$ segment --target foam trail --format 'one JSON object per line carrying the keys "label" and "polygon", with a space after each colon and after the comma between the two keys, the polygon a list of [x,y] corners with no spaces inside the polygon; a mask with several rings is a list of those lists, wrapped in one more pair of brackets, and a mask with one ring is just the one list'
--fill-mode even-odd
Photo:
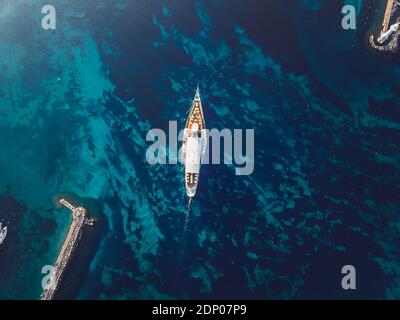
{"label": "foam trail", "polygon": [[189,198],[189,199],[185,216],[185,219],[184,226],[181,238],[181,241],[182,247],[181,255],[182,257],[185,252],[186,236],[190,220],[191,206],[191,204],[192,198]]}
{"label": "foam trail", "polygon": [[190,219],[191,205],[192,198],[189,198],[188,204],[187,207],[187,212],[186,212],[184,228],[183,233],[184,231],[183,235],[185,235],[187,231]]}

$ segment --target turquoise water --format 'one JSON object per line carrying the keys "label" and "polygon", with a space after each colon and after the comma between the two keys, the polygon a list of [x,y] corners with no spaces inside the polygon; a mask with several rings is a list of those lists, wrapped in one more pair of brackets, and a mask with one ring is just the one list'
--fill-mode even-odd
{"label": "turquoise water", "polygon": [[[100,218],[100,227],[88,232],[68,279],[65,297],[84,299],[270,298],[359,298],[394,299],[400,296],[399,226],[399,175],[400,83],[398,63],[366,51],[363,35],[367,1],[296,1],[289,6],[280,1],[162,1],[52,1],[57,10],[57,30],[44,31],[40,26],[42,7],[47,1],[0,0],[0,220],[9,221],[10,236],[0,251],[0,299],[38,299],[41,293],[42,267],[54,263],[71,219],[69,212],[54,205],[57,196],[70,195]],[[202,171],[199,191],[192,205],[186,233],[183,242],[187,207],[181,166],[150,166],[145,159],[147,131],[152,128],[168,128],[168,120],[177,120],[181,128],[198,82],[201,86],[207,125],[211,128],[255,128],[255,170],[253,175],[237,177],[232,166],[206,166]],[[345,3],[355,4],[359,13],[360,30],[346,32],[340,29],[340,8]],[[341,266],[354,264],[358,271],[358,291],[345,293],[340,287]]]}

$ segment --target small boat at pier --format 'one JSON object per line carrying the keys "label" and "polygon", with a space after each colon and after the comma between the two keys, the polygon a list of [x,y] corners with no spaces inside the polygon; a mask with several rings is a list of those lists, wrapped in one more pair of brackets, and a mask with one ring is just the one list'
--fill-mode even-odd
{"label": "small boat at pier", "polygon": [[8,228],[6,227],[3,228],[2,225],[2,223],[0,223],[0,245],[4,242],[7,236],[8,230]]}

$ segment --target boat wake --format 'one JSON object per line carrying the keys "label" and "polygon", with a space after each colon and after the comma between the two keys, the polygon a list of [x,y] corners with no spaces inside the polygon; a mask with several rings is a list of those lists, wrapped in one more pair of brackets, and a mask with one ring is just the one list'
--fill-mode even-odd
{"label": "boat wake", "polygon": [[192,198],[189,198],[186,211],[184,225],[181,237],[181,243],[182,247],[181,252],[181,259],[184,254],[185,254],[186,242],[186,237],[189,226],[190,220],[191,206]]}

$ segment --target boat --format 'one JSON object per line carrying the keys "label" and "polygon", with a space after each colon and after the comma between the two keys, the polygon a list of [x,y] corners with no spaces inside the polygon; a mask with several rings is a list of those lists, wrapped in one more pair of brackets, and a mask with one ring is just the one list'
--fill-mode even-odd
{"label": "boat", "polygon": [[206,131],[206,126],[202,106],[199,87],[198,85],[192,105],[189,111],[188,117],[185,126],[183,137],[183,161],[185,168],[185,184],[187,196],[191,198],[195,196],[199,180],[201,162],[206,149],[207,142]]}
{"label": "boat", "polygon": [[380,37],[377,39],[378,43],[382,45],[385,42],[396,32],[397,32],[400,26],[400,22],[398,23],[396,23],[391,26],[390,27],[387,32],[382,33]]}
{"label": "boat", "polygon": [[0,223],[0,246],[3,243],[6,238],[8,229],[7,228],[7,227],[2,228],[2,223]]}

